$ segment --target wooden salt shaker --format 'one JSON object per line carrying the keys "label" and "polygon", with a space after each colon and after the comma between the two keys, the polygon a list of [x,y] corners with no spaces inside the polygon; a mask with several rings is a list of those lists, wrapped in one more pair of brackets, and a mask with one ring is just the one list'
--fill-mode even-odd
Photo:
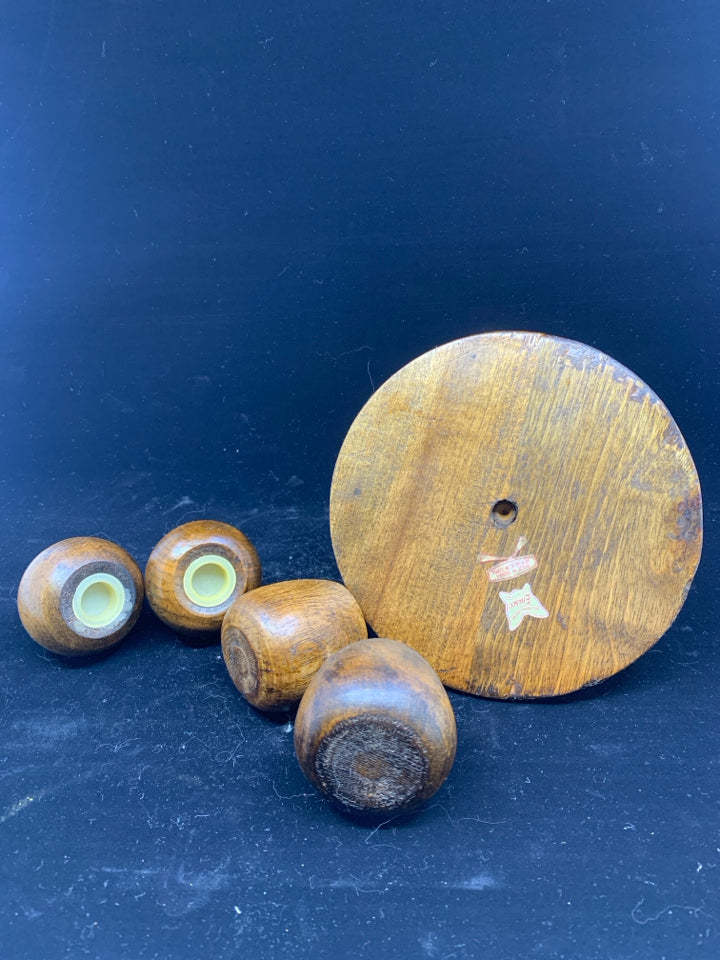
{"label": "wooden salt shaker", "polygon": [[342,584],[328,580],[302,579],[265,585],[237,599],[227,612],[222,629],[222,646],[225,662],[234,684],[254,707],[267,711],[287,710],[299,701],[312,677],[330,654],[368,635],[365,620],[355,600]]}
{"label": "wooden salt shaker", "polygon": [[226,611],[238,596],[257,587],[261,580],[261,564],[255,547],[241,531],[228,524],[212,520],[197,520],[180,525],[164,536],[154,548],[148,560],[145,572],[145,586],[149,604],[159,618],[176,631],[187,634],[206,634],[220,629]]}
{"label": "wooden salt shaker", "polygon": [[456,728],[454,714],[446,692],[436,673],[421,655],[401,642],[377,637],[349,645],[328,659],[311,680],[297,712],[294,735],[297,758],[306,777],[331,800],[348,811],[381,814],[412,810],[438,791],[450,772],[456,752]]}
{"label": "wooden salt shaker", "polygon": [[67,656],[76,656],[96,653],[114,646],[129,632],[140,614],[144,594],[142,575],[132,557],[121,547],[111,541],[94,537],[74,537],[53,544],[36,556],[25,571],[19,585],[17,601],[20,618],[29,635],[39,644],[55,653]]}

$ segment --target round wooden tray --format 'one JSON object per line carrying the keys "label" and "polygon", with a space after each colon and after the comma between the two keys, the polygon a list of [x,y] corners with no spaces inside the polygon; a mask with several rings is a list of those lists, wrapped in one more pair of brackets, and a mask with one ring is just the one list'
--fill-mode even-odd
{"label": "round wooden tray", "polygon": [[574,341],[526,332],[501,332],[474,336],[438,347],[405,366],[374,393],[353,423],[341,448],[333,477],[330,505],[331,535],[340,573],[376,633],[405,642],[425,656],[449,687],[493,698],[534,698],[564,694],[607,678],[637,659],[669,628],[683,604],[699,561],[703,534],[699,479],[688,448],[666,407],[642,381],[607,355]]}

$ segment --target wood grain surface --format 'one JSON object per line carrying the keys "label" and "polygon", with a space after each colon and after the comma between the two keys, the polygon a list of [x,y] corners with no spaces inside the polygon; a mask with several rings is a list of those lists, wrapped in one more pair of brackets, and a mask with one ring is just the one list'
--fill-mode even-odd
{"label": "wood grain surface", "polygon": [[[17,601],[19,616],[27,632],[38,644],[55,653],[69,657],[76,657],[100,652],[115,646],[133,627],[141,612],[144,595],[143,577],[135,561],[121,546],[105,539],[94,537],[72,537],[49,546],[36,556],[26,569],[19,584]],[[116,579],[122,588],[123,600],[112,621],[101,626],[92,626],[79,620],[73,609],[73,599],[77,590],[86,578],[106,574]]]}
{"label": "wood grain surface", "polygon": [[470,337],[441,346],[408,364],[373,394],[350,428],[339,455],[331,485],[330,520],[333,545],[341,574],[375,632],[410,643],[431,662],[447,686],[496,698],[530,698],[565,694],[613,675],[640,656],[669,628],[683,604],[699,561],[702,539],[701,493],[696,469],[680,431],[662,402],[639,378],[605,354],[574,341],[526,332],[501,332]]}
{"label": "wood grain surface", "polygon": [[301,579],[264,585],[241,596],[228,609],[222,625],[221,639],[224,661],[235,686],[252,705],[261,710],[278,711],[289,709],[298,703],[315,673],[329,656],[346,645],[367,637],[366,623],[354,598],[342,584],[334,581],[314,579]]}
{"label": "wood grain surface", "polygon": [[385,638],[371,638],[352,643],[331,656],[311,680],[301,702],[295,722],[294,741],[298,761],[307,778],[332,801],[345,809],[366,813],[388,813],[415,808],[434,794],[447,779],[455,758],[457,739],[455,717],[446,692],[435,671],[417,652],[401,642]]}
{"label": "wood grain surface", "polygon": [[[181,524],[170,531],[155,545],[148,559],[145,570],[145,589],[149,605],[161,620],[179,633],[190,635],[201,635],[219,632],[226,612],[237,597],[259,586],[262,576],[261,563],[255,546],[243,532],[230,524],[210,519],[202,519]],[[233,568],[236,578],[233,589],[222,601],[211,606],[199,605],[186,591],[184,579],[190,565],[205,557],[221,557]]]}

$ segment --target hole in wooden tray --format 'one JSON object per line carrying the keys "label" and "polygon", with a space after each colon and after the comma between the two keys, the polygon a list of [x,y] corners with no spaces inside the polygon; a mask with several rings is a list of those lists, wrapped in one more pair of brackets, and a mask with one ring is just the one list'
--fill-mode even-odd
{"label": "hole in wooden tray", "polygon": [[496,502],[492,508],[491,513],[492,522],[499,527],[506,527],[513,523],[517,517],[518,511],[518,505],[511,500],[503,499]]}

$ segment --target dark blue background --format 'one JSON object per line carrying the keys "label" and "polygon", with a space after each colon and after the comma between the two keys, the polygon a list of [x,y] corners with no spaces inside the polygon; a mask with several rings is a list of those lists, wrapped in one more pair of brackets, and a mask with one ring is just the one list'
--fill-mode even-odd
{"label": "dark blue background", "polygon": [[[718,476],[720,233],[720,19],[709,0],[460,2],[232,3],[227,0],[28,0],[0,4],[0,349],[3,663],[0,673],[0,933],[8,960],[63,957],[304,956],[513,957],[640,958],[712,956],[720,940],[718,817]],[[143,563],[159,536],[181,521],[207,515],[238,524],[257,542],[268,579],[337,575],[327,533],[327,497],[334,460],[348,426],[375,386],[422,351],[460,336],[500,328],[536,329],[592,343],[634,370],[666,401],[696,458],[706,499],[706,551],[695,586],[677,624],[644,659],[588,696],[551,704],[501,704],[454,695],[461,745],[453,776],[426,812],[375,831],[338,816],[310,792],[295,765],[289,730],[243,707],[214,648],[187,647],[147,614],[129,640],[105,660],[74,668],[36,649],[16,621],[15,592],[23,568],[42,547],[66,536],[97,533],[119,541]]]}

